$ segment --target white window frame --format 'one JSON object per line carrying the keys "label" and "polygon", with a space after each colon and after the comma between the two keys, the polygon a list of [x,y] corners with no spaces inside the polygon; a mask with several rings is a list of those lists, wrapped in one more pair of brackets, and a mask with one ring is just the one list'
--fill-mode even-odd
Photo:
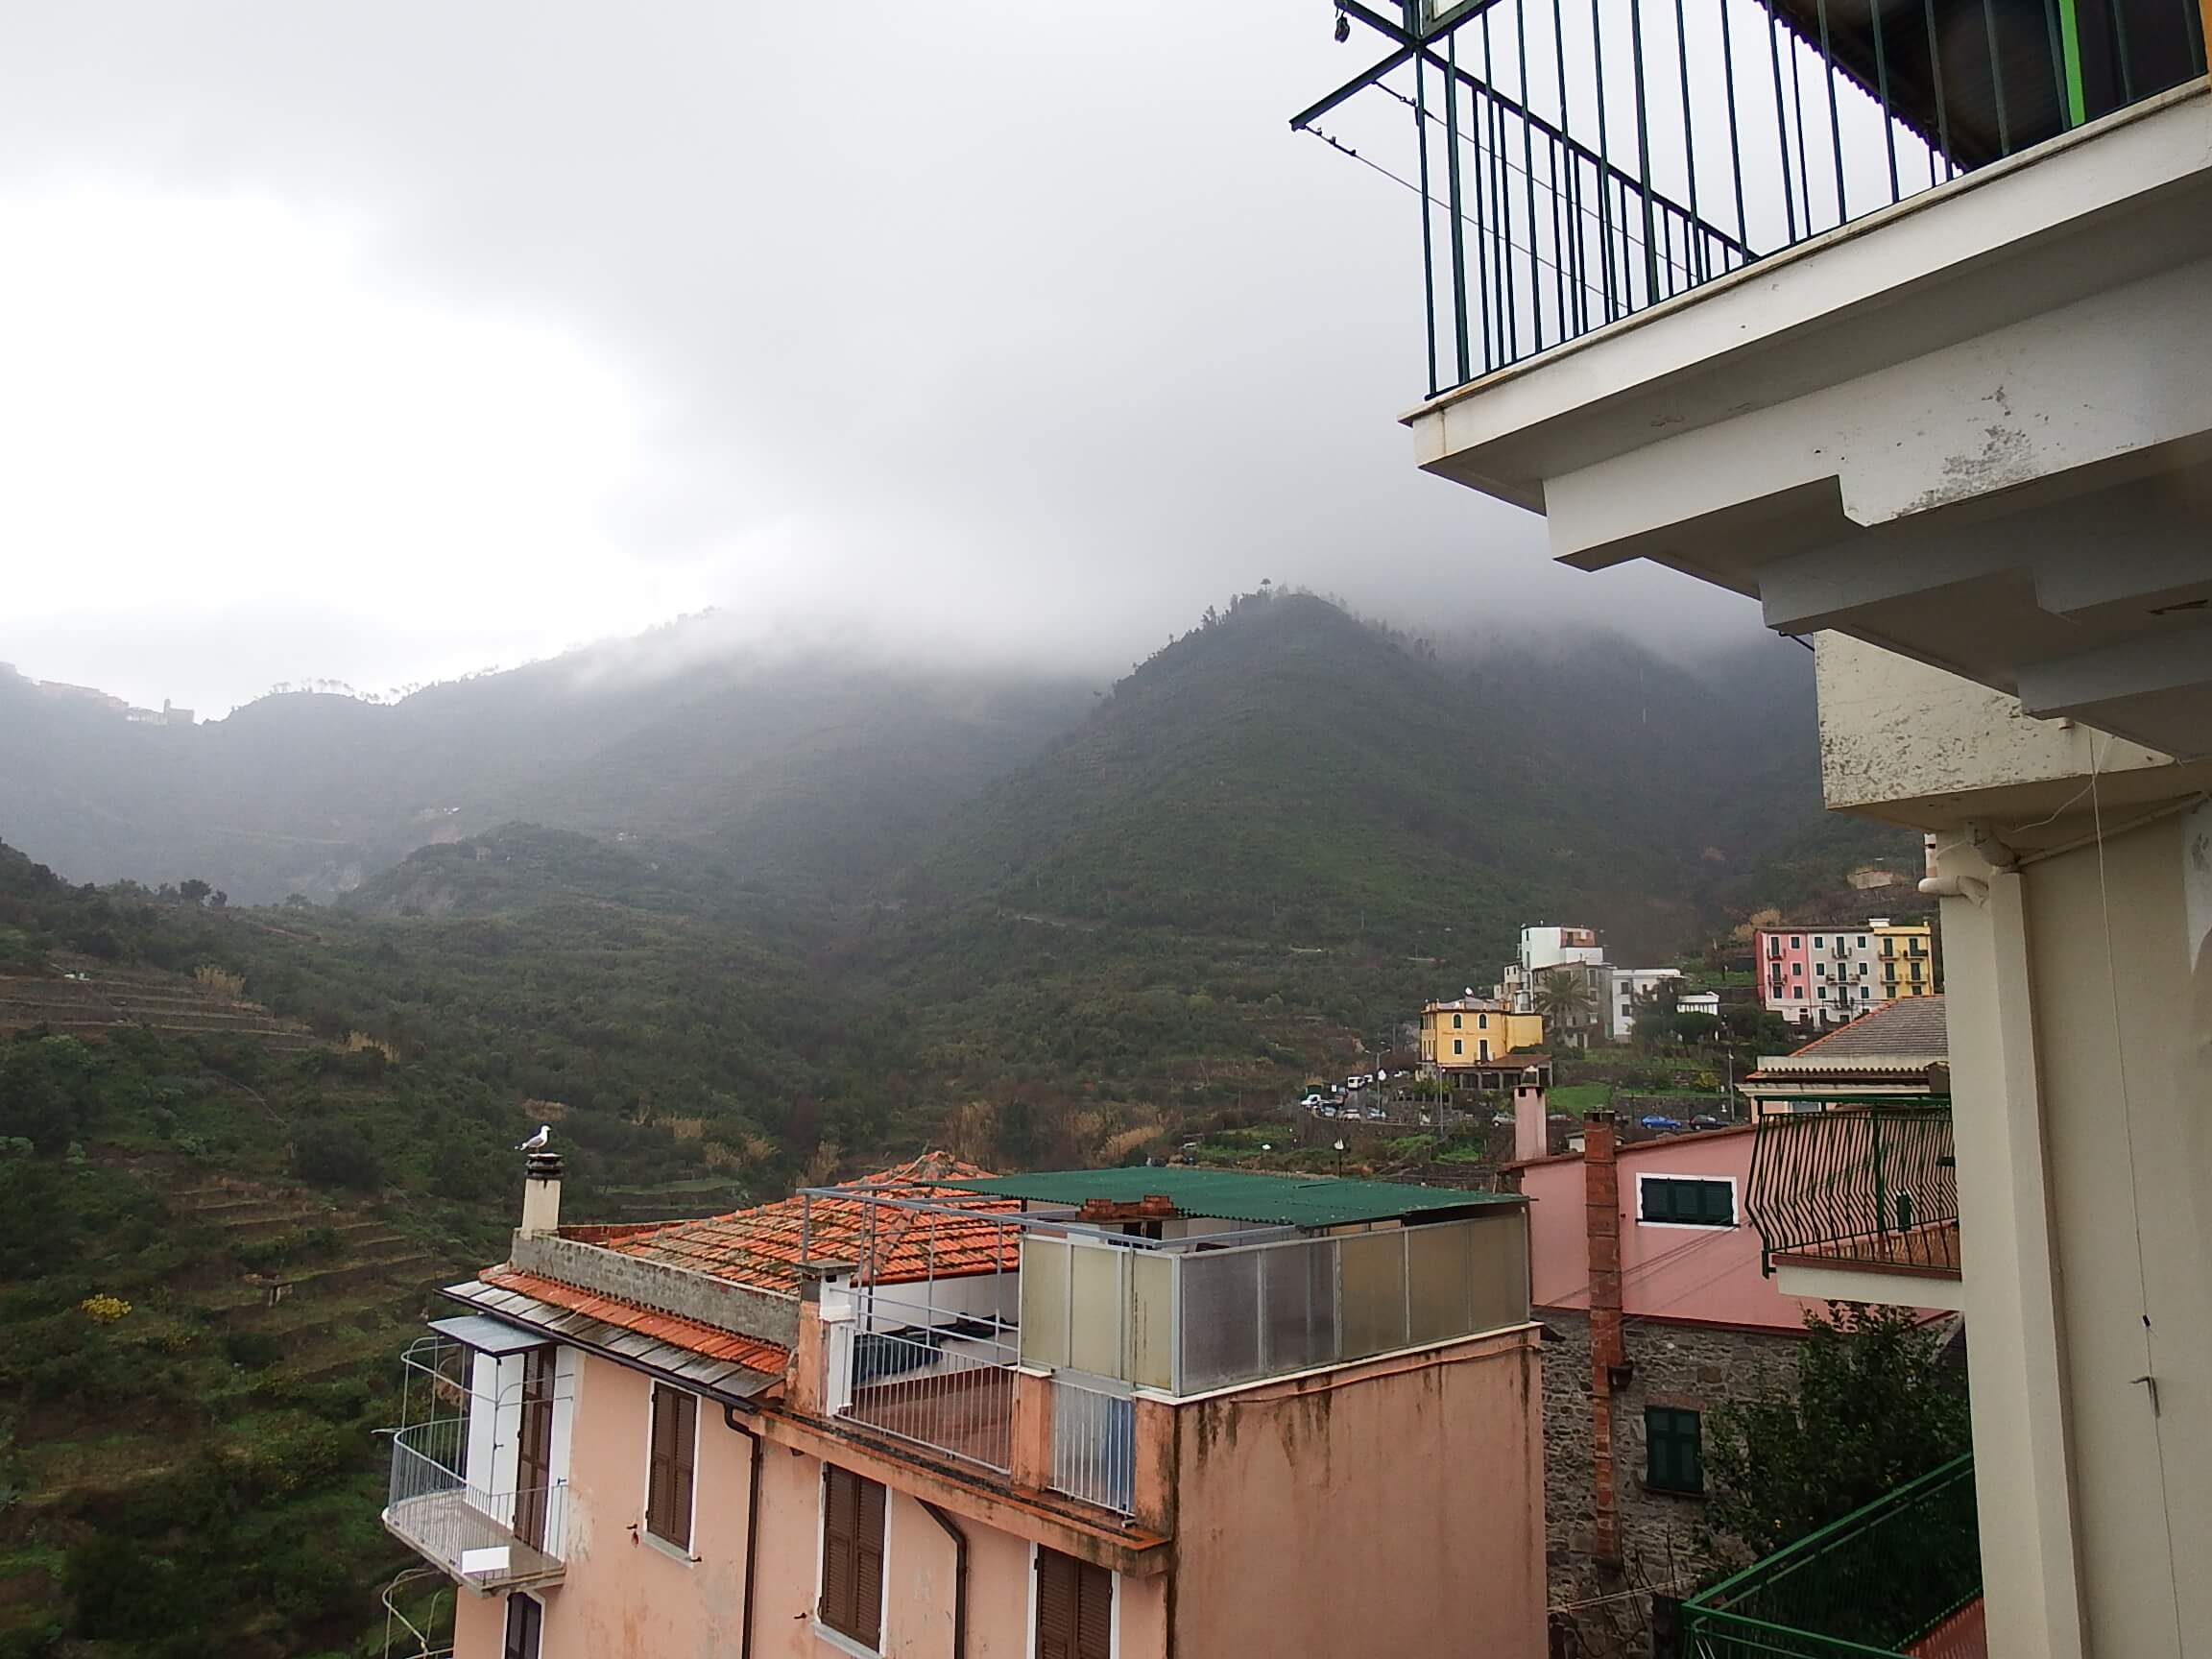
{"label": "white window frame", "polygon": [[[703,1559],[698,1551],[697,1501],[698,1497],[700,1429],[705,1397],[656,1378],[649,1380],[647,1409],[644,1415],[644,1473],[637,1528],[638,1538],[668,1559],[689,1566],[696,1565]],[[684,1548],[652,1532],[649,1523],[651,1504],[652,1435],[655,1392],[664,1387],[675,1393],[690,1394],[694,1401],[690,1507],[686,1527],[689,1548]]]}
{"label": "white window frame", "polygon": [[[814,1636],[852,1659],[879,1659],[890,1650],[891,1616],[890,1587],[895,1506],[901,1494],[883,1481],[885,1493],[881,1576],[879,1595],[880,1621],[878,1640],[883,1646],[872,1648],[826,1624],[819,1616],[820,1601],[825,1589],[828,1478],[833,1463],[818,1459],[815,1589],[805,1616]],[[857,1470],[847,1470],[864,1479]],[[1035,1594],[1032,1573],[1031,1599]]]}
{"label": "white window frame", "polygon": [[[1651,1229],[1684,1231],[1709,1235],[1741,1229],[1744,1225],[1739,1179],[1735,1176],[1664,1171],[1637,1171],[1636,1176],[1635,1225]],[[1645,1221],[1644,1183],[1650,1180],[1656,1180],[1727,1184],[1730,1190],[1732,1221],[1725,1226],[1710,1223]]]}
{"label": "white window frame", "polygon": [[[1030,1540],[1027,1554],[1028,1577],[1023,1651],[1025,1659],[1037,1659],[1037,1625],[1039,1583],[1038,1553],[1042,1546]],[[1121,1598],[1122,1575],[1109,1570],[1111,1583],[1110,1598],[1109,1659],[1120,1659],[1122,1620]]]}

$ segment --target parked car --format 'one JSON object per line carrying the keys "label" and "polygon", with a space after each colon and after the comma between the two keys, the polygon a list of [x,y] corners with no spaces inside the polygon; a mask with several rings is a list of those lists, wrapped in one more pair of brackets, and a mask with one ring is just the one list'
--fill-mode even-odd
{"label": "parked car", "polygon": [[1371,1106],[1366,1109],[1365,1115],[1367,1119],[1371,1121],[1386,1121],[1388,1118],[1388,1113],[1386,1109],[1381,1106]]}
{"label": "parked car", "polygon": [[1693,1128],[1699,1129],[1712,1129],[1725,1126],[1725,1121],[1722,1118],[1710,1114],[1699,1114],[1693,1117],[1690,1121]]}
{"label": "parked car", "polygon": [[1639,1119],[1640,1125],[1644,1128],[1656,1131],[1681,1131],[1685,1126],[1681,1120],[1661,1115],[1649,1115]]}
{"label": "parked car", "polygon": [[1323,1096],[1317,1093],[1310,1093],[1304,1097],[1299,1104],[1310,1111],[1321,1107],[1325,1104]]}
{"label": "parked car", "polygon": [[1493,1127],[1512,1127],[1516,1121],[1515,1116],[1511,1112],[1501,1111],[1494,1114],[1491,1120]]}

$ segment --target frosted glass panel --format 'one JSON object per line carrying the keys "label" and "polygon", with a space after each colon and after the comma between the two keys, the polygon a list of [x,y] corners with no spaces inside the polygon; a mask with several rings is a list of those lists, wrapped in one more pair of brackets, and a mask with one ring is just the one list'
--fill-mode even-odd
{"label": "frosted glass panel", "polygon": [[1327,1239],[1266,1249],[1256,1254],[1261,1265],[1262,1363],[1265,1374],[1278,1375],[1334,1361],[1335,1357],[1334,1244]]}
{"label": "frosted glass panel", "polygon": [[1130,1266],[1131,1295],[1128,1354],[1124,1376],[1134,1384],[1165,1390],[1172,1389],[1173,1299],[1173,1262],[1164,1256],[1141,1251],[1133,1256]]}
{"label": "frosted glass panel", "polygon": [[1405,1233],[1399,1230],[1338,1238],[1342,1292],[1342,1353],[1346,1359],[1406,1346]]}
{"label": "frosted glass panel", "polygon": [[1467,1224],[1475,1241],[1474,1310],[1471,1331],[1485,1331],[1527,1322],[1529,1312],[1527,1233],[1523,1214],[1516,1214]]}
{"label": "frosted glass panel", "polygon": [[1070,1245],[1073,1297],[1069,1342],[1071,1367],[1099,1376],[1119,1377],[1123,1355],[1122,1327],[1124,1301],[1122,1273],[1130,1252],[1118,1247]]}
{"label": "frosted glass panel", "polygon": [[1241,1251],[1218,1254],[1195,1254],[1182,1259],[1182,1392],[1194,1392],[1261,1375],[1258,1331],[1259,1251]]}
{"label": "frosted glass panel", "polygon": [[1409,1343],[1422,1344],[1464,1334],[1469,1331],[1473,1228],[1462,1223],[1415,1227],[1405,1230],[1408,1257],[1410,1321]]}
{"label": "frosted glass panel", "polygon": [[1043,1367],[1069,1365],[1069,1245],[1062,1239],[1031,1237],[1023,1238],[1021,1249],[1020,1321],[1020,1354],[1025,1364]]}

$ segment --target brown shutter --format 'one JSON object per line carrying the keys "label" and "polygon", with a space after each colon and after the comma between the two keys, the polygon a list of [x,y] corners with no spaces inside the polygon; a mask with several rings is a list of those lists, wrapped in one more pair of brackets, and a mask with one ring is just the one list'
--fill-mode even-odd
{"label": "brown shutter", "polygon": [[1039,1547],[1036,1559],[1037,1584],[1036,1659],[1077,1659],[1077,1643],[1080,1562],[1050,1549]]}
{"label": "brown shutter", "polygon": [[886,1488],[844,1469],[830,1465],[825,1475],[823,1586],[818,1615],[824,1624],[872,1648],[880,1647],[881,1605]]}
{"label": "brown shutter", "polygon": [[887,1491],[879,1482],[858,1479],[858,1522],[854,1544],[855,1609],[854,1637],[872,1648],[880,1647],[881,1604],[885,1521]]}
{"label": "brown shutter", "polygon": [[824,1511],[823,1587],[819,1615],[825,1625],[850,1635],[855,1620],[854,1544],[857,1524],[857,1478],[849,1471],[832,1466],[827,1468]]}
{"label": "brown shutter", "polygon": [[653,1386],[646,1522],[647,1528],[653,1535],[687,1551],[690,1544],[697,1398],[684,1391],[657,1383]]}
{"label": "brown shutter", "polygon": [[1113,1585],[1112,1575],[1105,1569],[1086,1563],[1080,1565],[1078,1576],[1076,1647],[1074,1659],[1111,1659],[1111,1640]]}

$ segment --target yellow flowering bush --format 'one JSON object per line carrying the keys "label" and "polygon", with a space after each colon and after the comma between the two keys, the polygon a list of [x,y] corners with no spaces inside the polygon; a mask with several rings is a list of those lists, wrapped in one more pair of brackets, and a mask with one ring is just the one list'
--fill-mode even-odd
{"label": "yellow flowering bush", "polygon": [[96,1322],[114,1323],[132,1313],[132,1305],[124,1299],[107,1294],[95,1294],[84,1299],[79,1304],[79,1310]]}

